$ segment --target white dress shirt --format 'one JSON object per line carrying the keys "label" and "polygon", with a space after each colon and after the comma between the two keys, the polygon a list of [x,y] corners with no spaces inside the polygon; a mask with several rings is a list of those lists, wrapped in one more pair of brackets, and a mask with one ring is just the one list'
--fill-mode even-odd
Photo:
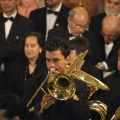
{"label": "white dress shirt", "polygon": [[[57,16],[53,13],[49,14],[46,14],[46,19],[47,19],[46,23],[47,21],[46,25],[47,29],[46,27],[46,33],[45,40],[47,40],[49,30],[53,28],[57,19],[58,16]],[[60,4],[57,8],[57,9],[54,10],[57,12],[59,12],[61,8],[62,4],[61,2]],[[49,10],[51,8],[46,8]],[[59,26],[59,25],[58,24],[58,26]]]}
{"label": "white dress shirt", "polygon": [[[105,43],[104,47],[105,45],[105,55],[106,59],[107,59],[109,55],[111,50],[112,50],[114,43],[112,42],[108,44]],[[111,74],[111,73],[115,71],[105,71],[104,70],[103,75],[104,78]],[[106,62],[103,61],[104,67],[105,65],[105,70],[109,70],[109,68]]]}
{"label": "white dress shirt", "polygon": [[[8,36],[12,25],[13,23],[11,20],[7,20],[5,23],[5,38],[7,39]],[[4,13],[3,12],[3,17],[7,17],[6,18],[12,17],[15,18],[17,13],[17,11],[15,11],[15,13],[10,16],[8,16]]]}

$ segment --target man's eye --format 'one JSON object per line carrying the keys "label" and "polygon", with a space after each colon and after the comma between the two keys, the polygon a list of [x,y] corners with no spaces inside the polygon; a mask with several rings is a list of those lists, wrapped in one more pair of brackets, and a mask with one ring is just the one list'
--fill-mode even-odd
{"label": "man's eye", "polygon": [[48,62],[50,62],[50,60],[48,59],[45,60]]}
{"label": "man's eye", "polygon": [[25,47],[28,47],[27,43],[26,45],[25,43]]}
{"label": "man's eye", "polygon": [[58,62],[59,60],[58,59],[54,59],[54,62]]}
{"label": "man's eye", "polygon": [[35,47],[35,45],[31,45],[31,47]]}
{"label": "man's eye", "polygon": [[114,5],[116,6],[120,5],[120,3],[119,2],[115,2]]}

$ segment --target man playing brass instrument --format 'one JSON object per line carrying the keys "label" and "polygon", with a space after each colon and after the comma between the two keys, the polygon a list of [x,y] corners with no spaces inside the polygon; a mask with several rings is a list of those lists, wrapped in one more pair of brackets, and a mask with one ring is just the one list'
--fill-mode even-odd
{"label": "man playing brass instrument", "polygon": [[[79,99],[78,101],[71,98],[67,100],[63,101],[56,99],[55,99],[47,92],[45,95],[42,90],[40,90],[37,96],[32,103],[34,106],[35,110],[37,107],[35,106],[39,106],[40,108],[41,109],[45,104],[44,111],[41,115],[41,118],[44,120],[89,120],[89,109],[87,95],[87,87],[86,83],[83,83],[82,81],[74,79],[75,84],[76,88],[76,92],[75,93]],[[70,59],[69,52],[70,52],[69,47],[68,41],[65,40],[60,38],[54,37],[52,38],[51,38],[46,42],[45,46],[46,62],[48,70],[49,71],[53,74],[58,73],[65,73],[66,69],[66,65],[68,64]],[[37,89],[38,85],[38,83],[41,83],[44,79],[43,75],[40,75],[39,77],[31,79],[27,81],[26,82],[24,94],[24,98],[26,102],[28,102]],[[46,85],[47,84],[43,85],[43,88],[46,92]],[[44,72],[41,70],[43,73],[47,73],[48,72]],[[39,105],[36,105],[37,104]]]}

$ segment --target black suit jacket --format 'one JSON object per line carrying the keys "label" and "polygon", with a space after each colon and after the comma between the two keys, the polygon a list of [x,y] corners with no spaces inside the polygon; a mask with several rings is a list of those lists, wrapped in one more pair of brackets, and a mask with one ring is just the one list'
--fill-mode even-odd
{"label": "black suit jacket", "polygon": [[103,18],[107,15],[106,14],[105,12],[98,14],[92,17],[90,21],[90,24],[89,29],[91,32],[95,32],[96,33],[100,32],[100,31],[102,27],[102,22]]}
{"label": "black suit jacket", "polygon": [[[96,39],[95,38],[94,34],[93,33],[89,31],[85,31],[83,34],[83,36],[87,38],[90,44],[91,49],[92,51],[92,55],[90,61],[93,65],[96,65],[98,61],[98,57],[97,48],[98,45],[96,44],[98,44]],[[55,36],[56,37],[60,37],[66,39],[64,40],[69,40],[70,35],[69,37],[68,27],[66,26],[60,26],[62,27],[55,28],[49,31],[48,36],[48,41],[49,39],[49,38]]]}
{"label": "black suit jacket", "polygon": [[108,104],[111,99],[112,98],[119,95],[120,97],[120,72],[118,71],[116,71],[116,72],[109,76],[107,76],[104,80],[104,84],[105,82],[106,86],[107,84],[110,89],[109,91],[102,91],[100,97],[101,101],[102,101],[108,105]]}
{"label": "black suit jacket", "polygon": [[[80,100],[78,101],[72,99],[74,98],[70,98],[70,99],[65,101],[57,100],[56,100],[55,104],[50,107],[47,109],[45,109],[43,114],[42,115],[43,120],[89,120],[89,111],[87,95],[87,85],[81,81],[79,80],[75,80],[76,88],[76,94]],[[41,71],[42,75],[41,73],[40,76],[33,79],[31,79],[27,80],[25,84],[24,99],[26,103],[28,102],[33,95],[37,89],[38,87],[44,79],[45,77],[45,72]],[[34,105],[38,104],[40,108],[40,103],[44,94],[41,89],[40,91],[37,95],[32,103],[32,105]],[[46,85],[43,86],[44,90],[46,90]]]}
{"label": "black suit jacket", "polygon": [[[30,13],[30,18],[34,21],[35,25],[35,30],[39,32],[43,35],[44,38],[46,34],[46,28],[47,24],[46,21],[47,7],[43,7],[45,8],[42,8],[35,10]],[[62,4],[62,6],[60,10],[60,12],[54,25],[54,27],[57,27],[62,26],[67,24],[67,21],[68,13],[70,9],[70,8],[67,7]]]}
{"label": "black suit jacket", "polygon": [[110,69],[111,70],[117,70],[117,66],[118,56],[117,52],[120,47],[120,37],[114,41],[114,43],[113,47],[108,56],[106,60],[105,49],[105,44],[103,36],[100,34],[96,34],[96,38],[99,45],[100,46],[96,46],[98,47],[99,58],[99,62],[105,61]]}
{"label": "black suit jacket", "polygon": [[[15,61],[12,63],[11,64],[10,76],[7,76],[8,80],[7,81],[7,87],[9,91],[10,94],[16,94],[20,96],[21,97],[23,96],[24,86],[25,81],[29,80],[27,79],[33,78],[37,76],[39,76],[40,73],[42,73],[40,72],[45,70],[43,69],[47,67],[45,67],[46,65],[44,58],[43,61],[37,61],[37,65],[32,75],[30,75],[27,73],[26,72],[26,66],[30,65],[29,64],[27,60],[26,63],[24,60],[24,62],[20,60],[21,61],[16,60],[18,61]],[[26,80],[25,79],[26,76]]]}
{"label": "black suit jacket", "polygon": [[[7,44],[4,46],[0,47],[0,58],[6,58],[17,55],[21,47],[22,42],[24,39],[25,35],[34,30],[34,25],[32,21],[32,20],[29,19],[22,16],[17,13],[17,14],[11,28],[10,32],[6,41],[7,41],[8,45]],[[5,36],[5,30],[3,18],[3,14],[1,12],[0,17],[0,32],[2,37],[4,38]]]}
{"label": "black suit jacket", "polygon": [[120,95],[112,98],[111,98],[109,103],[107,113],[106,120],[110,120],[114,114],[118,107],[120,107]]}

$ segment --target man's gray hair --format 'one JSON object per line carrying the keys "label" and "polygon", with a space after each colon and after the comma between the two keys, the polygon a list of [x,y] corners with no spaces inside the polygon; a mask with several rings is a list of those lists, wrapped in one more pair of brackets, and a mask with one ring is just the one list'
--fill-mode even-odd
{"label": "man's gray hair", "polygon": [[74,18],[74,17],[76,13],[74,10],[70,10],[69,13],[69,17]]}

